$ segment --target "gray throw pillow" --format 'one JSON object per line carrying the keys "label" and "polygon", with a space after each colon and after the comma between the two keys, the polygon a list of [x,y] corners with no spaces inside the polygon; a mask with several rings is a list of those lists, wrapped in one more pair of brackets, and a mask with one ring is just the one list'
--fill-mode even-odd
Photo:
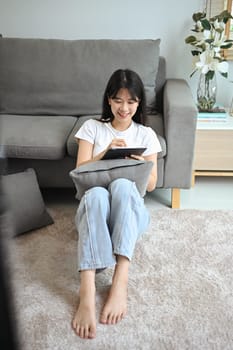
{"label": "gray throw pillow", "polygon": [[70,175],[75,185],[77,192],[76,197],[79,201],[84,193],[89,189],[93,187],[99,186],[107,188],[110,183],[114,180],[120,178],[125,178],[135,182],[138,190],[142,197],[145,195],[149,177],[153,165],[153,161],[142,161],[127,159],[114,159],[112,160],[101,160],[89,163],[82,165],[75,169],[70,172]]}
{"label": "gray throw pillow", "polygon": [[13,174],[3,175],[1,178],[3,189],[3,195],[6,202],[7,210],[9,213],[13,228],[14,234],[16,235],[51,224],[54,222],[52,218],[47,211],[43,200],[37,180],[35,170],[30,168],[23,172]]}

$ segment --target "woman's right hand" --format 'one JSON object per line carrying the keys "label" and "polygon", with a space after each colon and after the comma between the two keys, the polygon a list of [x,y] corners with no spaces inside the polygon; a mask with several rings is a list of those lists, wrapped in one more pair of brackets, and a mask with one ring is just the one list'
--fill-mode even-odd
{"label": "woman's right hand", "polygon": [[107,151],[112,148],[117,147],[127,147],[127,145],[124,139],[116,138],[114,138],[109,145],[106,150]]}
{"label": "woman's right hand", "polygon": [[126,143],[124,139],[116,138],[111,140],[111,142],[106,149],[94,157],[92,156],[93,150],[93,144],[90,144],[88,141],[84,140],[80,140],[79,143],[79,149],[78,154],[76,167],[77,167],[83,164],[88,163],[99,160],[101,160],[107,151],[112,148],[117,147],[127,147]]}

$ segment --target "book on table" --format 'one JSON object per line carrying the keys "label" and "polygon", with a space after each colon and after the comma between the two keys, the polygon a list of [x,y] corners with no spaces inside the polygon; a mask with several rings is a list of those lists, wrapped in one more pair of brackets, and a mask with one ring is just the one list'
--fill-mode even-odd
{"label": "book on table", "polygon": [[224,112],[199,112],[197,116],[197,120],[199,121],[208,122],[214,121],[219,122],[225,122],[227,119],[227,114],[224,110]]}

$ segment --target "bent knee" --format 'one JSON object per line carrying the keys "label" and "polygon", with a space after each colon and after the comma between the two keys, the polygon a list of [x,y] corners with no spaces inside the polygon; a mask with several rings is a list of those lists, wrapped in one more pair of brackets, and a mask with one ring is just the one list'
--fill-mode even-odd
{"label": "bent knee", "polygon": [[119,178],[114,180],[110,183],[110,184],[108,188],[109,192],[113,193],[112,192],[120,190],[126,192],[129,190],[132,190],[132,185],[133,187],[134,182],[125,178]]}
{"label": "bent knee", "polygon": [[90,197],[89,196],[97,198],[103,198],[103,196],[108,196],[108,190],[106,188],[99,186],[97,186],[89,189],[85,192],[85,196],[86,196]]}
{"label": "bent knee", "polygon": [[109,188],[111,188],[119,186],[129,187],[133,185],[131,184],[134,183],[130,180],[125,178],[119,178],[114,180],[110,183]]}

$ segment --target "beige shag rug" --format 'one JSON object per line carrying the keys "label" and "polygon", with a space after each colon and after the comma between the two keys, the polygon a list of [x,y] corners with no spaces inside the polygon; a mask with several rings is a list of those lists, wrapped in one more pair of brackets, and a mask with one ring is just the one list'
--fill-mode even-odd
{"label": "beige shag rug", "polygon": [[[77,237],[74,222],[75,208],[63,208],[55,206],[49,210],[55,221],[53,225],[16,238],[12,243],[14,292],[16,308],[18,313],[19,331],[23,350],[75,350],[80,349],[111,350],[193,350],[228,350],[233,349],[233,211],[209,211],[191,210],[151,209],[152,222],[149,230],[138,243],[131,266],[129,288],[128,313],[125,319],[117,325],[97,325],[97,338],[90,340],[82,340],[75,335],[71,328],[71,320],[77,305],[78,274],[76,270],[76,255]],[[111,281],[112,270],[106,270],[97,275],[97,318],[102,306]]]}

